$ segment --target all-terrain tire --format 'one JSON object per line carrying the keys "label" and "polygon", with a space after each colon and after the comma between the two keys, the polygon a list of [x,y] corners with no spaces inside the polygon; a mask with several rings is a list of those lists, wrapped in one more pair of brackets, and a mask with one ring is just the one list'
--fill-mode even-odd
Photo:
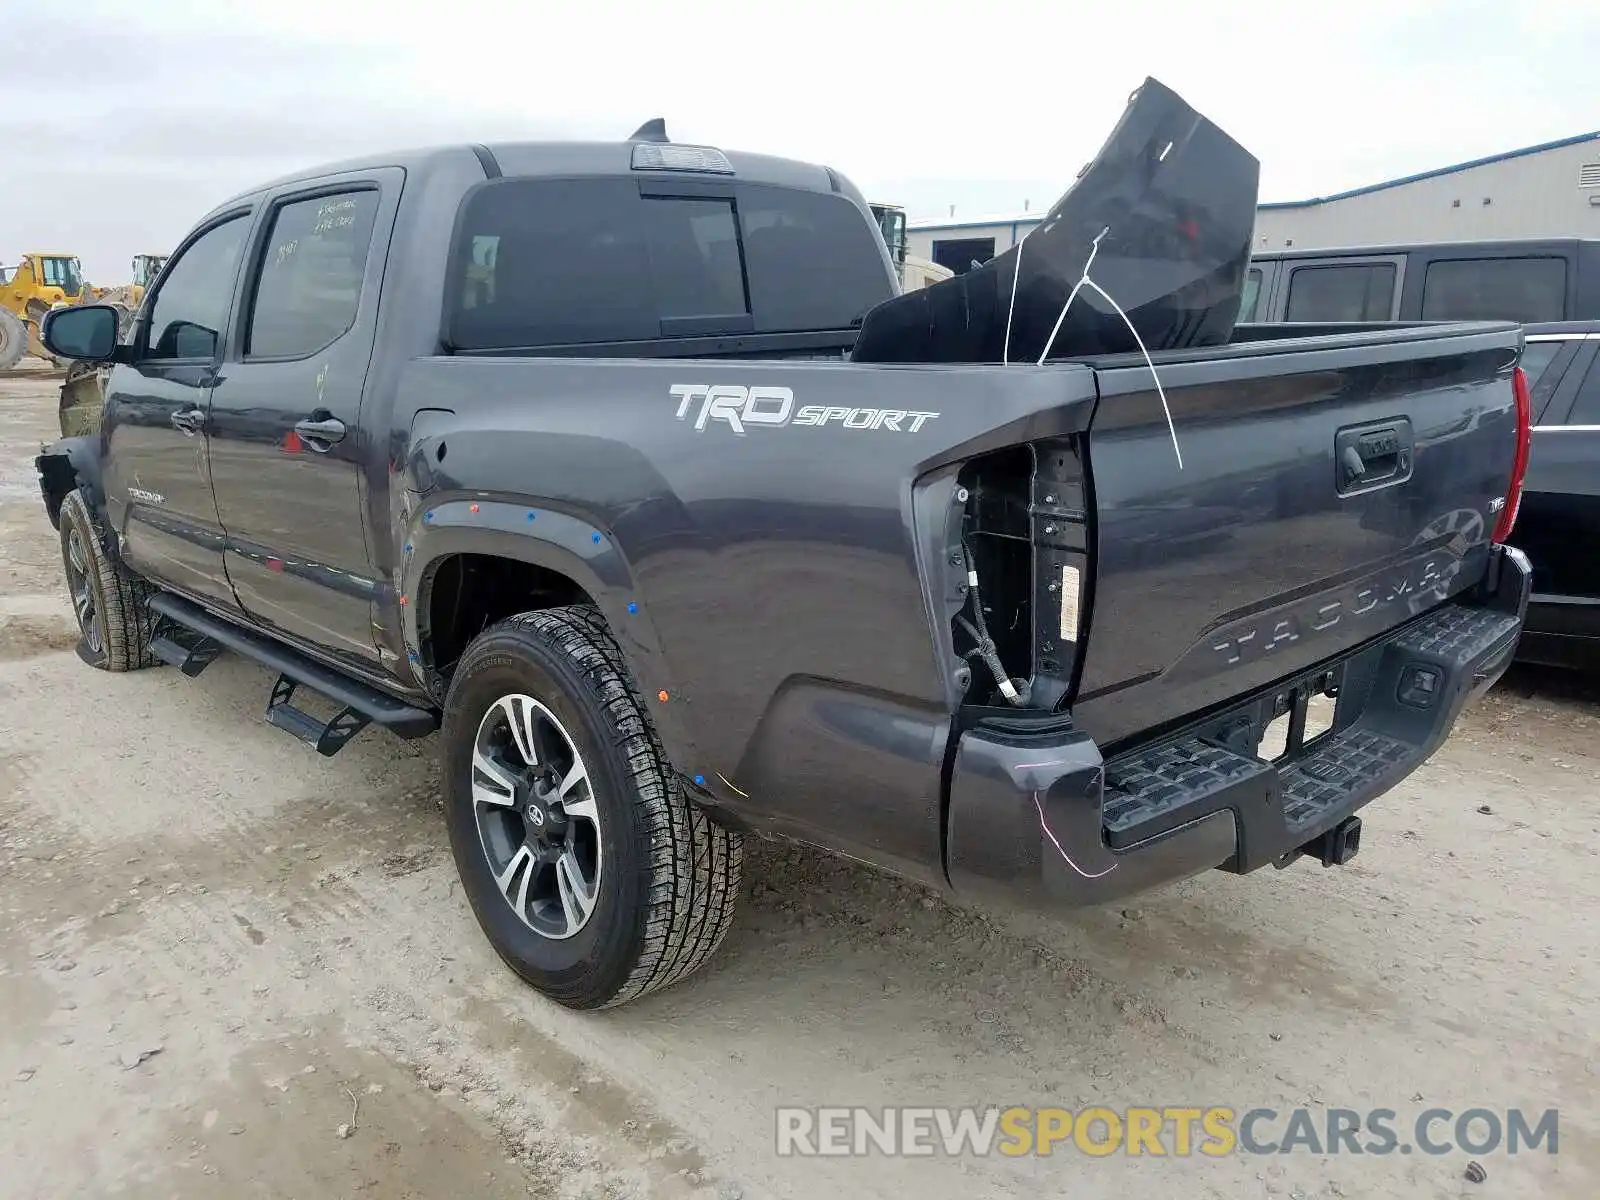
{"label": "all-terrain tire", "polygon": [[79,655],[96,668],[121,673],[155,665],[158,661],[148,650],[156,619],[148,604],[156,590],[107,551],[100,523],[80,488],[72,490],[63,501],[60,514],[60,535],[64,567],[82,638]]}
{"label": "all-terrain tire", "polygon": [[28,332],[23,322],[8,310],[0,309],[0,370],[6,370],[16,365],[28,351]]}
{"label": "all-terrain tire", "polygon": [[[442,788],[451,846],[469,903],[491,946],[518,975],[545,995],[571,1008],[589,1009],[617,1006],[684,979],[709,960],[731,927],[741,880],[742,835],[717,824],[687,799],[615,641],[595,607],[571,606],[516,615],[486,630],[465,651],[451,681],[442,722]],[[474,755],[483,723],[497,703],[509,696],[531,697],[555,718],[587,766],[603,855],[592,913],[576,932],[559,939],[536,932],[498,884],[473,794]]]}

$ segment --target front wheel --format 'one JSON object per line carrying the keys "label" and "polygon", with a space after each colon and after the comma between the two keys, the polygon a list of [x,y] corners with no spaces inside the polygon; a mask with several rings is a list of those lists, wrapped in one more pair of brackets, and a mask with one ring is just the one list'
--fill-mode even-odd
{"label": "front wheel", "polygon": [[731,926],[742,866],[742,839],[689,802],[657,738],[617,646],[595,608],[575,606],[520,614],[485,631],[465,652],[451,682],[442,728],[444,802],[451,845],[467,898],[492,947],[521,977],[552,999],[576,1009],[622,1004],[687,977],[711,956]]}
{"label": "front wheel", "polygon": [[156,619],[148,604],[155,589],[106,550],[96,516],[81,489],[74,489],[64,498],[60,512],[60,533],[65,577],[81,637],[78,654],[88,663],[106,671],[123,672],[154,666],[158,660],[148,650]]}

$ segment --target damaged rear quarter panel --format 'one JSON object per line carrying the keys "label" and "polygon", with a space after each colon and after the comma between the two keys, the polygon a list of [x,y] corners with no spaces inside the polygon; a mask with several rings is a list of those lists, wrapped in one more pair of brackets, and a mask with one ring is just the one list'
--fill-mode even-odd
{"label": "damaged rear quarter panel", "polygon": [[[704,776],[718,802],[757,823],[915,872],[939,866],[938,785],[952,707],[946,672],[948,632],[919,570],[942,543],[944,529],[923,530],[915,517],[914,480],[982,449],[1085,429],[1093,404],[1093,374],[1079,367],[888,366],[760,361],[643,361],[453,357],[422,360],[407,368],[395,413],[397,429],[426,407],[452,410],[403,456],[415,544],[403,577],[419,581],[431,563],[487,533],[553,544],[593,531],[559,552],[587,564],[581,578],[618,634],[649,703],[663,714],[662,735],[679,770]],[[436,530],[424,512],[449,511]],[[417,616],[403,617],[414,645]]]}

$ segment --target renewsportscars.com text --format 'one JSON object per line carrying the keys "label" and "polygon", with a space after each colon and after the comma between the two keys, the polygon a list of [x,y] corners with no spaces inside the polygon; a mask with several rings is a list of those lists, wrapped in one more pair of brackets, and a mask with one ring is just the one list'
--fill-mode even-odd
{"label": "renewsportscars.com text", "polygon": [[1118,1154],[1172,1157],[1287,1154],[1424,1155],[1559,1152],[1559,1111],[1427,1108],[1404,1118],[1393,1109],[1292,1109],[1164,1106],[1115,1109],[1098,1105],[1081,1109],[990,1106],[986,1108],[894,1107],[787,1107],[776,1110],[776,1152],[781,1156],[956,1156],[1081,1154],[1096,1157]]}

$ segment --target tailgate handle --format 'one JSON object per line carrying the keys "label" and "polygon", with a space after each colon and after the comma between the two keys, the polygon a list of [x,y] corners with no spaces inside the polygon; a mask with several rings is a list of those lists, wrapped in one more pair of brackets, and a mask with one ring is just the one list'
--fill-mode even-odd
{"label": "tailgate handle", "polygon": [[1345,431],[1339,435],[1337,457],[1341,492],[1357,487],[1399,480],[1409,475],[1412,451],[1412,440],[1409,420],[1379,426]]}

